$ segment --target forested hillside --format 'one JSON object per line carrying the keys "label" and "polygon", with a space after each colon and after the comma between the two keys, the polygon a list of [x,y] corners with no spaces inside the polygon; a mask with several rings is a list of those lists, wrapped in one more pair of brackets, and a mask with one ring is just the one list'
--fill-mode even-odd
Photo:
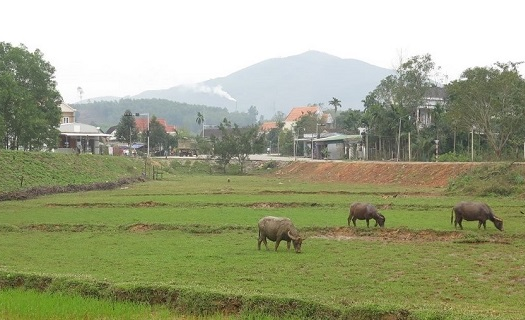
{"label": "forested hillside", "polygon": [[239,112],[229,112],[226,108],[222,108],[199,105],[194,105],[161,99],[122,99],[118,101],[101,101],[71,105],[77,110],[77,122],[89,124],[99,127],[105,131],[109,128],[118,124],[125,111],[129,110],[135,113],[149,113],[150,117],[155,116],[166,120],[169,125],[173,125],[179,130],[184,130],[197,135],[203,127],[196,122],[198,111],[204,115],[204,124],[217,125],[225,118],[241,126],[250,125],[256,123],[258,119],[256,112],[243,113]]}

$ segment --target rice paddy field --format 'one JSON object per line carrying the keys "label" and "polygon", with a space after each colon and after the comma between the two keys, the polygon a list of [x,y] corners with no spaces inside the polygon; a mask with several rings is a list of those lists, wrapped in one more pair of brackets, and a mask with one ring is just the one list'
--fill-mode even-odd
{"label": "rice paddy field", "polygon": [[[72,319],[146,318],[155,319],[198,318],[291,319],[525,319],[525,239],[523,199],[516,197],[473,197],[446,194],[443,188],[415,186],[360,184],[326,181],[302,181],[300,175],[283,177],[272,173],[238,176],[165,173],[161,179],[125,185],[116,189],[47,195],[28,200],[0,202],[0,310],[0,317],[14,319],[49,319],[48,302],[41,302],[29,311],[6,307],[7,303],[14,305],[25,295],[42,294],[82,300],[94,299],[113,306],[131,304],[132,312],[122,311],[115,314],[71,311],[65,315]],[[287,250],[284,242],[276,252],[272,241],[268,249],[257,250],[257,221],[267,215],[289,217],[304,239],[301,255]],[[456,230],[451,222],[451,208],[461,200],[486,201],[504,222],[504,232],[498,231],[489,220],[486,230],[478,228],[477,222],[463,222],[464,230]],[[348,225],[348,207],[354,201],[371,202],[386,218],[385,228],[366,227],[366,222],[358,219],[356,227]],[[78,300],[67,300],[66,305],[82,305]],[[34,297],[26,305],[40,300]]]}

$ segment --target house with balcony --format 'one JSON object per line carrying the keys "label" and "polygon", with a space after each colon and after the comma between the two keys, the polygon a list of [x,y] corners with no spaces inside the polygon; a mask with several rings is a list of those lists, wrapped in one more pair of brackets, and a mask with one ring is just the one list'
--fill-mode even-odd
{"label": "house with balcony", "polygon": [[59,128],[60,134],[58,148],[54,151],[64,153],[81,153],[102,154],[107,152],[106,143],[107,139],[110,135],[104,133],[98,128],[91,125],[76,122],[75,109],[65,103],[63,103],[59,106],[62,112],[61,121]]}
{"label": "house with balcony", "polygon": [[446,95],[445,89],[442,87],[431,87],[425,95],[423,102],[421,106],[417,107],[416,112],[416,126],[418,131],[431,125],[433,121],[432,117],[433,111],[438,105],[443,105],[445,101]]}

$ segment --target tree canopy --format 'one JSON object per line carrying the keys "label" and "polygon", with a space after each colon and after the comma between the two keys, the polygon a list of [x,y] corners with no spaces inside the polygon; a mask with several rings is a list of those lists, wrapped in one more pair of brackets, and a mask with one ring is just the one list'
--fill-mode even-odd
{"label": "tree canopy", "polygon": [[492,148],[497,157],[501,158],[502,151],[506,144],[516,138],[522,141],[525,131],[523,120],[525,116],[525,81],[517,70],[517,63],[496,63],[494,67],[486,68],[478,67],[465,70],[462,74],[460,79],[452,82],[446,87],[449,96],[447,106],[450,113],[458,120],[459,126],[463,131],[477,131],[485,135],[488,143]]}
{"label": "tree canopy", "polygon": [[248,159],[249,155],[255,152],[260,153],[264,147],[264,139],[262,136],[258,137],[258,126],[252,126],[241,128],[236,124],[232,125],[230,121],[225,118],[218,127],[222,135],[219,137],[212,136],[211,141],[216,162],[222,169],[225,172],[232,159],[237,159],[241,173],[244,172],[245,163]]}
{"label": "tree canopy", "polygon": [[133,115],[130,110],[126,110],[126,112],[121,116],[120,121],[117,126],[115,134],[116,139],[121,142],[127,142],[130,146],[132,142],[137,140],[138,136],[135,120]]}
{"label": "tree canopy", "polygon": [[25,46],[14,47],[10,44],[0,41],[0,130],[5,149],[35,150],[45,148],[52,148],[57,145],[59,133],[58,127],[60,123],[61,111],[60,106],[62,99],[57,89],[54,75],[55,69],[50,63],[44,60],[43,55],[38,49],[31,53]]}
{"label": "tree canopy", "polygon": [[341,101],[338,99],[334,97],[329,101],[329,105],[332,105],[334,108],[334,112],[335,116],[334,117],[334,127],[337,127],[336,121],[337,117],[337,112],[339,107],[341,107]]}
{"label": "tree canopy", "polygon": [[[415,131],[419,134],[420,127],[417,121],[417,108],[423,105],[425,97],[429,89],[438,85],[433,79],[438,69],[432,59],[431,54],[412,57],[399,65],[395,74],[387,76],[363,101],[365,108],[362,123],[368,127],[368,132],[383,140],[378,142],[378,148],[385,153],[382,157],[389,157],[393,153],[397,154],[396,159],[400,157],[399,153],[402,133],[410,133]],[[386,147],[390,146],[390,150],[385,149],[384,141],[389,141]],[[392,148],[391,144],[395,144],[398,148]],[[415,149],[416,153],[423,151]]]}

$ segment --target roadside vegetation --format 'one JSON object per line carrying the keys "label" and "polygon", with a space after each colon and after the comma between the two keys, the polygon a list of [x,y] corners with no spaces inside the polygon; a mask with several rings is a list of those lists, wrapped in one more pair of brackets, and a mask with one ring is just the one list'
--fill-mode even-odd
{"label": "roadside vegetation", "polygon": [[523,164],[503,163],[493,163],[472,168],[469,172],[451,180],[449,183],[447,190],[449,194],[458,193],[473,196],[520,196],[524,195],[525,175],[525,167]]}
{"label": "roadside vegetation", "polygon": [[[67,194],[51,194],[24,201],[3,201],[0,216],[0,234],[3,240],[0,255],[0,285],[3,303],[13,305],[32,298],[35,293],[44,295],[44,299],[76,297],[65,301],[71,319],[108,318],[134,319],[125,310],[107,314],[96,312],[106,309],[103,305],[80,315],[74,310],[83,310],[83,303],[102,303],[125,309],[127,305],[140,316],[152,312],[145,318],[160,319],[165,317],[268,319],[516,319],[525,312],[522,304],[525,258],[520,253],[525,251],[521,198],[510,196],[447,194],[446,188],[409,187],[400,185],[363,185],[320,181],[305,183],[299,177],[272,175],[271,166],[260,165],[249,175],[211,175],[197,165],[184,162],[161,163],[164,173],[162,180],[150,180],[113,189]],[[257,250],[257,220],[265,215],[288,216],[305,238],[302,255],[287,251],[283,242],[278,250]],[[486,201],[505,222],[505,232],[500,232],[489,222],[486,230],[478,230],[476,222],[464,222],[465,231],[455,230],[451,222],[451,208],[457,202],[465,199]],[[347,227],[348,205],[355,201],[373,202],[386,217],[385,228],[367,228],[364,221],[357,221],[357,227]],[[30,310],[11,309],[4,317],[12,319],[48,319],[51,302],[45,302]]]}

